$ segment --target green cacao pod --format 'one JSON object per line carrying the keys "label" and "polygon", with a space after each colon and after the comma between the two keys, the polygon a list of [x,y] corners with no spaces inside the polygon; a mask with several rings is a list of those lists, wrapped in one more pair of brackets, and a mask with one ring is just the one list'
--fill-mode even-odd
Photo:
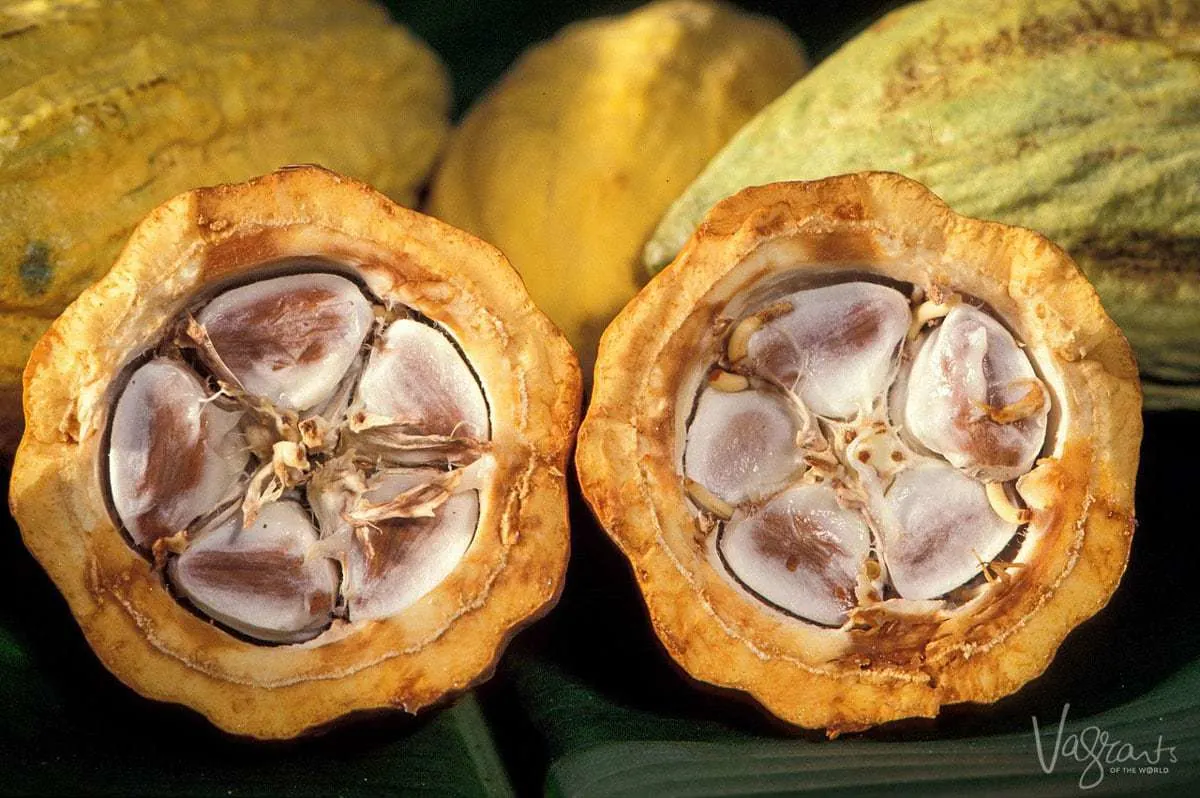
{"label": "green cacao pod", "polygon": [[286,164],[314,162],[367,181],[402,204],[413,205],[448,131],[449,88],[444,68],[427,46],[389,20],[384,10],[365,0],[334,4],[310,1],[240,0],[219,4],[204,0],[136,0],[127,3],[51,0],[0,5],[0,341],[0,450],[10,451],[20,432],[20,378],[31,347],[58,314],[82,289],[108,270],[136,222],[162,201],[193,186],[239,181]]}
{"label": "green cacao pod", "polygon": [[1200,407],[1200,4],[1194,0],[1029,0],[1001,3],[990,0],[925,0],[888,15],[840,49],[741,130],[671,208],[645,250],[646,265],[654,272],[673,257],[711,205],[743,187],[783,180],[806,180],[869,169],[901,172],[924,183],[961,213],[1036,229],[1068,250],[1096,287],[1107,310],[1132,342],[1141,366],[1148,408]]}

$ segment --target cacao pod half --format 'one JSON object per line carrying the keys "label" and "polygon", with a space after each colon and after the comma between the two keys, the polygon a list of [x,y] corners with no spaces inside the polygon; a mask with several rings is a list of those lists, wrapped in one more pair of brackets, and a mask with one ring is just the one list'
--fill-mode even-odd
{"label": "cacao pod half", "polygon": [[4,345],[0,347],[0,447],[10,451],[20,431],[20,375],[32,346],[56,315],[87,285],[108,269],[135,224],[153,207],[191,186],[245,179],[290,163],[319,163],[373,183],[399,203],[413,205],[448,129],[448,81],[436,55],[370,3],[262,2],[236,0],[216,10],[211,3],[140,0],[132,3],[73,3],[9,4],[0,15],[6,61],[0,75],[0,293]]}
{"label": "cacao pod half", "polygon": [[514,631],[552,606],[561,588],[569,550],[565,474],[580,402],[579,367],[565,339],[534,306],[502,254],[476,238],[395,204],[364,185],[315,167],[293,167],[244,184],[193,190],[155,209],[137,229],[109,274],[83,292],[37,343],[25,374],[26,429],[14,463],[9,502],[26,544],[62,592],[95,653],[116,676],[144,695],[193,707],[226,731],[263,738],[290,737],[353,712],[394,707],[414,712],[485,677]]}
{"label": "cacao pod half", "polygon": [[632,565],[659,638],[678,663],[699,680],[746,691],[783,720],[839,733],[906,717],[935,715],[945,703],[996,701],[1042,673],[1067,633],[1106,604],[1125,569],[1134,527],[1134,485],[1141,432],[1140,395],[1133,353],[1094,291],[1063,251],[1029,230],[960,217],[917,183],[894,174],[870,173],[750,188],[716,205],[672,264],[652,280],[614,321],[602,338],[591,405],[580,432],[576,461],[584,495]]}
{"label": "cacao pod half", "polygon": [[741,131],[671,208],[645,251],[646,262],[655,270],[674,256],[709,207],[742,187],[780,180],[808,180],[867,169],[898,171],[926,184],[960,213],[1033,228],[1067,249],[1098,290],[1106,308],[1131,341],[1142,371],[1148,408],[1200,407],[1200,59],[1200,5],[1193,0],[1114,0],[1100,4],[1071,0],[1045,0],[999,3],[988,0],[928,0],[893,12],[836,52]]}
{"label": "cacao pod half", "polygon": [[801,75],[806,65],[800,45],[781,25],[710,0],[665,0],[625,15],[577,23],[529,51],[489,94],[472,109],[452,138],[433,185],[429,212],[500,247],[520,271],[535,301],[570,338],[589,377],[600,332],[643,283],[638,256],[654,225],[670,203],[736,130]]}

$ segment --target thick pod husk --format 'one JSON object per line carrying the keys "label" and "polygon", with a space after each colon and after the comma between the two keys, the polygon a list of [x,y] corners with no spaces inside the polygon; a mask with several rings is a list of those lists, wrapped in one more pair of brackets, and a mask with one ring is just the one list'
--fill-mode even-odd
{"label": "thick pod husk", "polygon": [[[82,294],[38,341],[25,374],[26,430],[14,462],[9,504],[27,545],[63,594],[95,653],[113,673],[144,696],[191,706],[226,731],[263,738],[288,738],[356,711],[393,708],[414,712],[489,675],[503,646],[518,628],[551,607],[561,590],[569,549],[565,471],[579,409],[580,383],[577,361],[564,339],[532,303],[511,266],[494,247],[427,216],[400,207],[363,184],[314,167],[294,167],[242,184],[196,189],[161,205],[140,224],[111,271]],[[454,338],[486,393],[492,431],[488,443],[493,469],[479,487],[479,521],[469,549],[447,577],[401,613],[377,620],[337,620],[318,636],[299,645],[264,646],[229,633],[176,601],[154,562],[132,547],[115,521],[106,493],[107,429],[128,363],[158,344],[175,319],[215,285],[246,280],[273,262],[321,256],[392,307],[415,308]]]}
{"label": "thick pod husk", "polygon": [[806,63],[799,42],[779,24],[709,0],[667,0],[622,16],[577,23],[529,52],[469,114],[452,139],[433,186],[429,212],[494,243],[513,261],[538,305],[563,329],[580,355],[588,375],[601,331],[643,283],[639,255],[657,220],[682,189],[741,126],[803,73]]}
{"label": "thick pod husk", "polygon": [[929,0],[891,13],[833,55],[751,123],[719,154],[664,218],[645,254],[652,271],[673,258],[708,207],[742,187],[780,180],[806,180],[867,169],[896,170],[923,182],[961,213],[1036,229],[1069,251],[1099,291],[1106,308],[1132,342],[1142,370],[1148,408],[1200,407],[1200,103],[1200,5],[1192,0],[1113,0],[1099,5],[1075,0],[999,3],[986,0]]}
{"label": "thick pod husk", "polygon": [[[1141,431],[1141,400],[1134,358],[1121,332],[1105,314],[1096,293],[1065,253],[1034,232],[959,216],[917,183],[894,174],[866,173],[804,183],[781,183],[747,189],[717,205],[671,265],[649,283],[606,330],[601,343],[591,404],[580,431],[576,462],[584,495],[609,534],[631,563],[657,633],[670,655],[695,679],[747,692],[783,720],[837,734],[907,717],[936,715],[943,704],[996,701],[1044,671],[1066,634],[1105,605],[1125,569],[1134,528],[1134,484]],[[1057,415],[1054,429],[1035,467],[1017,483],[1033,514],[1018,556],[1023,564],[960,607],[889,609],[895,602],[864,603],[862,616],[837,628],[817,626],[784,614],[735,586],[704,548],[713,528],[689,497],[681,474],[682,448],[696,392],[730,327],[763,289],[781,281],[863,273],[927,288],[940,285],[977,297],[1013,330],[1052,387]]]}
{"label": "thick pod husk", "polygon": [[56,315],[87,285],[107,270],[137,221],[156,205],[191,186],[244,179],[289,163],[319,163],[369,181],[401,204],[413,204],[448,130],[448,81],[437,56],[370,3],[325,4],[240,1],[223,5],[219,14],[200,0],[175,3],[141,1],[129,4],[63,2],[13,5],[0,14],[6,61],[0,73],[0,282],[0,323],[4,329],[0,358],[0,447],[10,451],[20,430],[20,375],[32,346]]}

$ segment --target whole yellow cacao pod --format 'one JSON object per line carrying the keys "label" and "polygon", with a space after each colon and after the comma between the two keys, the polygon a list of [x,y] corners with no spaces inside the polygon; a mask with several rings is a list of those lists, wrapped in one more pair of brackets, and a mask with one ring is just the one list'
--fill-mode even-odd
{"label": "whole yellow cacao pod", "polygon": [[0,12],[0,326],[0,450],[11,450],[20,432],[20,377],[32,345],[68,302],[109,267],[137,221],[162,201],[193,186],[242,180],[289,163],[315,162],[368,181],[402,204],[413,204],[447,135],[449,92],[444,67],[425,45],[388,19],[384,10],[364,0],[340,4],[243,0],[218,4],[204,0],[137,0],[125,3],[54,0],[7,5]]}
{"label": "whole yellow cacao pod", "polygon": [[536,303],[563,329],[580,355],[587,376],[601,331],[643,283],[638,256],[655,223],[669,204],[731,135],[804,72],[805,62],[799,42],[779,24],[709,0],[670,0],[651,4],[630,14],[572,24],[551,40],[531,49],[470,113],[453,137],[433,183],[430,212],[501,247],[522,275]]}
{"label": "whole yellow cacao pod", "polygon": [[1035,228],[1068,250],[1097,288],[1107,310],[1135,346],[1143,375],[1148,408],[1200,407],[1200,57],[1200,4],[1193,0],[1106,0],[1025,0],[1000,4],[992,0],[926,0],[888,15],[835,53],[743,129],[671,208],[644,253],[652,271],[671,259],[709,207],[742,187],[782,180],[804,180],[869,169],[898,171],[922,181],[960,213]]}

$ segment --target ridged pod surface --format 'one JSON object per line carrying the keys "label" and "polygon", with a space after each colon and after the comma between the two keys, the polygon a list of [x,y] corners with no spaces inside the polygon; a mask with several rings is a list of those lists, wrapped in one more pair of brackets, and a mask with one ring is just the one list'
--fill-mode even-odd
{"label": "ridged pod surface", "polygon": [[709,207],[743,187],[781,180],[806,180],[869,169],[901,172],[927,185],[960,213],[1036,229],[1067,250],[1098,290],[1106,308],[1130,340],[1138,357],[1149,408],[1200,407],[1200,58],[1200,5],[1193,0],[1110,0],[1100,3],[1054,0],[995,3],[988,0],[926,0],[889,14],[837,51],[742,130],[670,209],[645,252],[652,272],[673,258]]}
{"label": "ridged pod surface", "polygon": [[9,3],[0,9],[0,320],[4,328],[0,359],[0,448],[11,451],[20,430],[20,375],[33,344],[51,321],[83,288],[106,271],[136,223],[154,206],[192,186],[244,179],[291,163],[318,163],[372,183],[399,203],[412,205],[440,149],[448,127],[449,83],[437,56],[372,3],[359,0],[340,4],[244,0],[214,5],[200,0],[117,3],[60,0],[42,3]]}
{"label": "ridged pod surface", "polygon": [[1134,528],[1133,504],[1141,421],[1137,370],[1128,344],[1079,270],[1062,250],[1029,230],[960,217],[917,183],[892,173],[864,173],[811,182],[780,183],[746,189],[715,206],[675,260],[641,291],[603,334],[589,411],[580,431],[576,462],[584,496],[632,566],[657,633],[670,655],[695,679],[748,692],[781,719],[837,734],[907,717],[936,715],[946,703],[997,701],[1043,672],[1067,633],[1105,606],[1125,569]]}
{"label": "ridged pod surface", "polygon": [[551,607],[560,593],[569,550],[565,474],[580,402],[579,365],[564,338],[533,305],[508,262],[490,245],[432,218],[398,206],[363,184],[315,167],[291,167],[247,183],[192,190],[157,208],[140,224],[112,270],[71,304],[36,346],[25,374],[26,429],[14,463],[9,502],[26,544],[63,594],[95,653],[114,674],[143,695],[192,707],[229,732],[264,738],[291,737],[356,711],[393,708],[414,712],[487,677],[512,633]]}
{"label": "ridged pod surface", "polygon": [[532,48],[469,114],[453,136],[434,180],[429,212],[494,243],[513,261],[538,305],[562,328],[578,351],[588,375],[601,331],[643,282],[638,256],[657,220],[683,188],[740,127],[802,74],[806,65],[800,44],[781,25],[711,0],[665,0],[623,15],[572,24],[551,40]]}

